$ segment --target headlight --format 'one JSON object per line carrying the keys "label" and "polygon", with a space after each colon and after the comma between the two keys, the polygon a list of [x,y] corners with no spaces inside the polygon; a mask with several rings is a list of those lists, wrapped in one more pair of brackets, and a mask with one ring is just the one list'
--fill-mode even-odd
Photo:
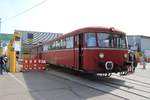
{"label": "headlight", "polygon": [[99,56],[100,58],[104,58],[104,54],[102,53],[100,53]]}
{"label": "headlight", "polygon": [[127,58],[129,56],[126,54],[124,54],[124,58]]}

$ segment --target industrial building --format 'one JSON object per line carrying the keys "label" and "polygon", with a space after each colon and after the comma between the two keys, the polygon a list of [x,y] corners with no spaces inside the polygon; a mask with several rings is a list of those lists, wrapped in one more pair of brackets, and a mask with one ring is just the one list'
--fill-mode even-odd
{"label": "industrial building", "polygon": [[30,57],[31,49],[32,47],[41,44],[39,43],[43,43],[56,38],[62,35],[61,33],[44,32],[28,31],[19,30],[15,30],[14,34],[15,36],[15,40],[13,46],[14,44],[14,48],[16,52],[18,57],[21,58],[30,58],[29,55]]}
{"label": "industrial building", "polygon": [[135,51],[143,52],[143,53],[146,57],[150,57],[150,37],[149,36],[137,35],[128,35],[127,38],[128,42],[128,46],[130,50]]}

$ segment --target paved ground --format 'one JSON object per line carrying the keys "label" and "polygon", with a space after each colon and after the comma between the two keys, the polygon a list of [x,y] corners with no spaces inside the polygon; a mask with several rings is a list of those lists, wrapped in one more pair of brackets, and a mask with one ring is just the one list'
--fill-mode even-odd
{"label": "paved ground", "polygon": [[98,97],[105,98],[105,100],[120,100],[120,98],[112,95],[103,93],[99,91],[86,87],[80,85],[69,81],[68,80],[60,79],[54,76],[50,76],[48,73],[34,72],[29,72],[27,73],[5,74],[5,75],[0,77],[0,100],[92,100]]}
{"label": "paved ground", "polygon": [[[106,92],[96,90],[86,86],[76,83],[72,81],[66,80],[67,79],[57,77],[57,75],[50,74],[52,73],[52,69],[51,71],[43,72],[35,72],[17,73],[13,74],[9,73],[4,73],[4,75],[2,76],[0,76],[0,100],[101,100],[99,99],[108,100],[121,100],[126,99],[112,94],[111,93],[119,89],[121,87],[113,88],[109,89],[109,93],[104,93]],[[149,83],[150,73],[150,64],[147,64],[147,68],[143,70],[141,65],[139,65],[134,75],[130,76],[133,77],[143,77],[145,78],[144,81],[148,81]]]}

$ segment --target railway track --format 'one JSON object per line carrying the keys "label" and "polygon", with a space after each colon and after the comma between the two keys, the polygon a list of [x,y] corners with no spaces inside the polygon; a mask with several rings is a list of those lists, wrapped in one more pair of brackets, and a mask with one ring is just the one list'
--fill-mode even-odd
{"label": "railway track", "polygon": [[[86,77],[85,79],[84,75],[82,76],[78,76],[80,77],[72,75],[71,75],[67,73],[64,73],[61,71],[62,72],[58,71],[60,72],[53,70],[50,71],[48,71],[49,74],[57,77],[63,79],[74,82],[75,83],[79,84],[83,86],[87,86],[86,87],[94,89],[105,93],[110,94],[125,100],[133,99],[140,100],[150,100],[150,96],[149,98],[150,92],[150,87],[148,87],[148,84],[142,83],[142,85],[139,81],[133,82],[129,82],[127,81],[128,84],[124,85],[126,84],[120,84],[114,81],[113,82],[111,81],[107,81],[109,80],[107,77],[107,80],[104,79],[100,80],[102,79],[98,80],[95,77],[94,81]],[[147,90],[140,89],[143,88],[141,87],[148,88]],[[126,83],[126,80],[123,82]],[[114,79],[109,78],[112,80]],[[124,79],[123,77],[121,80]]]}
{"label": "railway track", "polygon": [[[144,92],[149,93],[150,93],[150,86],[146,86],[139,84],[131,82],[125,82],[125,84],[120,84],[120,83],[116,81],[117,82],[111,81],[110,81],[106,80],[108,81],[104,80],[105,84],[110,84],[120,86],[125,88],[126,89],[130,89],[130,90],[134,89],[135,90]],[[144,86],[144,90],[143,88]],[[146,89],[145,90],[145,88],[146,88]]]}
{"label": "railway track", "polygon": [[[146,87],[150,87],[150,83],[149,82],[145,82],[143,78],[141,81],[138,77],[133,77],[131,78],[124,76],[126,77],[122,76],[115,75],[111,76],[118,79],[123,79],[128,82],[134,82],[136,84],[140,84]],[[134,79],[133,80],[133,78],[134,78]],[[135,78],[136,78],[136,79],[135,80]],[[138,78],[138,81],[137,79]]]}
{"label": "railway track", "polygon": [[111,87],[117,88],[118,86],[119,85],[120,86],[119,89],[126,92],[139,96],[149,99],[150,99],[149,94],[150,96],[150,89],[148,92],[146,89],[146,91],[140,88],[137,88],[133,86],[122,85],[118,84],[111,82],[106,82],[106,81],[102,84],[104,84]]}

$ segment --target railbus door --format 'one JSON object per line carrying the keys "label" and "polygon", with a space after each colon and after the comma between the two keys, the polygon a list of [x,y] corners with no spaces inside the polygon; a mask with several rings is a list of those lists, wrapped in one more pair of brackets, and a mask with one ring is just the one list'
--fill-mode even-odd
{"label": "railbus door", "polygon": [[83,46],[83,34],[78,34],[80,35],[76,35],[75,38],[75,48],[74,51],[75,49],[74,55],[75,53],[74,57],[74,60],[76,69],[77,69],[81,70],[83,65],[83,48],[82,50]]}

